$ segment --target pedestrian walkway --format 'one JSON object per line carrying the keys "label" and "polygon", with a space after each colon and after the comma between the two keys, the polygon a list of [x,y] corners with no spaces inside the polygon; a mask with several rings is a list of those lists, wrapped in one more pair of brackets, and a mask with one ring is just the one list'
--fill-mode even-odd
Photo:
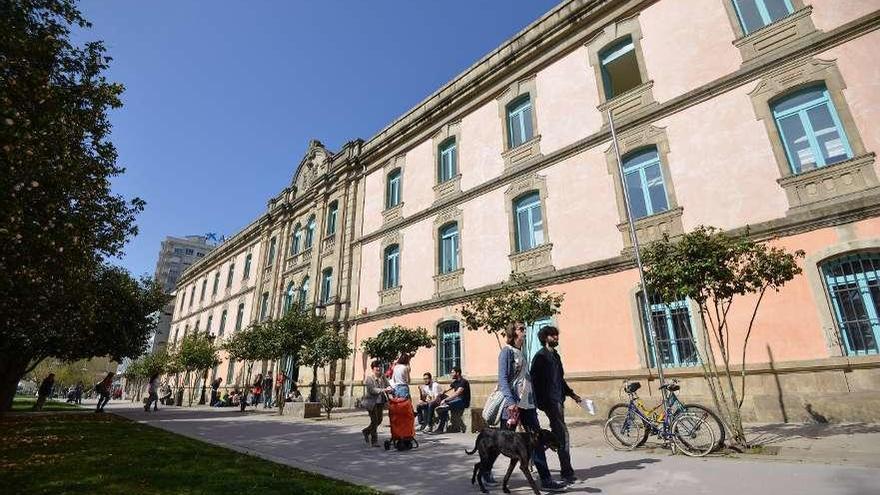
{"label": "pedestrian walkway", "polygon": [[[480,493],[469,483],[476,457],[466,455],[463,449],[472,447],[475,436],[470,434],[419,436],[420,447],[412,451],[398,452],[366,447],[360,432],[366,418],[348,417],[327,421],[296,421],[265,414],[250,414],[228,409],[188,409],[170,408],[151,413],[121,403],[112,406],[112,412],[167,430],[299,468],[392,493],[422,494],[441,493]],[[725,495],[797,493],[801,495],[847,495],[876,494],[879,470],[875,468],[833,465],[815,465],[722,458],[693,459],[682,456],[671,456],[665,451],[618,452],[593,446],[574,446],[571,458],[580,482],[569,487],[568,493],[642,494],[674,493]],[[514,493],[528,493],[529,489],[520,472],[514,472],[510,486]],[[502,479],[505,460],[495,466],[495,478]],[[551,469],[559,469],[556,455],[548,453]],[[389,429],[383,428],[379,434],[387,438]],[[493,493],[501,493],[500,487],[494,487]]]}

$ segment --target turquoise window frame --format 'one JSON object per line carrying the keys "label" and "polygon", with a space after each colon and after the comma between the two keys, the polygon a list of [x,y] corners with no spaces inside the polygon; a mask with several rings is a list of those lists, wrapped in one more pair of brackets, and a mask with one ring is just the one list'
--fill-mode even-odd
{"label": "turquoise window frame", "polygon": [[261,297],[260,310],[260,321],[263,321],[267,319],[269,314],[269,306],[270,296],[269,292],[264,292]]}
{"label": "turquoise window frame", "polygon": [[302,243],[302,236],[303,230],[301,224],[298,223],[294,228],[291,245],[291,255],[295,255],[299,253]]}
{"label": "turquoise window frame", "polygon": [[311,216],[308,221],[305,231],[305,237],[304,250],[312,249],[314,242],[314,237],[316,226],[316,221],[314,216]]}
{"label": "turquoise window frame", "polygon": [[626,36],[605,48],[599,53],[600,65],[600,72],[602,77],[604,93],[607,101],[619,95],[614,93],[614,87],[607,66],[611,62],[631,52],[635,52],[635,44],[631,36]]}
{"label": "turquoise window frame", "polygon": [[[635,212],[632,212],[635,220],[666,211],[668,211],[670,202],[668,190],[666,186],[666,181],[658,150],[655,145],[650,147],[642,148],[629,153],[623,158],[624,166],[624,188],[628,184],[627,178],[637,174],[641,186],[642,198],[646,211],[646,215],[639,215]],[[663,187],[664,196],[666,204],[664,208],[659,205],[655,205],[650,195],[650,185],[647,176],[646,170],[652,166],[657,166],[659,173],[659,178]],[[632,163],[638,158],[644,155],[646,152],[650,152],[654,155],[652,159]],[[632,198],[630,197],[630,206],[632,209]]]}
{"label": "turquoise window frame", "polygon": [[307,302],[310,280],[308,276],[304,278],[299,291],[299,301],[300,309],[304,311],[307,306]]}
{"label": "turquoise window frame", "polygon": [[[800,169],[800,162],[795,160],[793,152],[790,148],[781,124],[781,120],[796,115],[804,128],[811,151],[816,160],[816,167],[820,168],[853,158],[853,152],[846,132],[827,89],[824,85],[806,87],[773,100],[772,107],[775,124],[784,148],[791,171],[796,175],[802,173]],[[807,112],[812,109],[825,106],[831,117],[846,152],[846,158],[832,163],[827,163]],[[821,88],[821,96],[789,109],[780,111],[776,109],[789,100],[807,92],[814,91]]]}
{"label": "turquoise window frame", "polygon": [[[537,191],[533,191],[517,198],[514,202],[514,215],[516,247],[517,252],[523,252],[538,247],[544,243],[542,209],[540,196]],[[539,242],[535,235],[536,230],[542,231],[542,238]],[[528,227],[528,232],[523,232],[521,228],[523,224],[522,219]]]}
{"label": "turquoise window frame", "polygon": [[386,247],[383,254],[383,289],[391,289],[399,286],[399,277],[400,251],[398,243]]}
{"label": "turquoise window frame", "polygon": [[443,321],[438,326],[438,334],[437,371],[436,376],[446,376],[450,375],[453,367],[461,365],[461,330],[459,321]]}
{"label": "turquoise window frame", "polygon": [[532,360],[537,352],[542,348],[538,335],[539,330],[553,324],[552,318],[546,317],[526,325],[526,330],[525,341],[523,345],[523,354],[530,368]]}
{"label": "turquoise window frame", "polygon": [[[648,331],[647,318],[651,317],[656,331],[664,331],[658,327],[657,323],[664,322],[665,333],[662,344],[669,348],[669,359],[665,359],[666,355],[661,352],[660,354],[664,367],[690,367],[699,365],[699,353],[693,330],[695,323],[686,299],[668,303],[664,303],[655,296],[650,302],[649,311],[641,310],[642,319],[641,324],[645,338],[647,359],[650,368],[657,367],[654,355],[655,337]],[[686,335],[676,335],[676,329],[686,323]],[[679,321],[677,327],[675,319],[684,310],[687,316],[685,321]],[[644,307],[642,296],[637,294],[639,307]],[[691,355],[687,357],[688,346],[692,351]]]}
{"label": "turquoise window frame", "polygon": [[247,280],[249,277],[251,269],[252,261],[252,254],[248,253],[245,259],[245,263],[243,276],[243,280]]}
{"label": "turquoise window frame", "polygon": [[[832,305],[840,339],[846,355],[875,355],[880,353],[880,252],[868,252],[845,255],[825,262],[821,267],[827,293]],[[851,312],[857,312],[857,302],[861,307],[862,316],[854,320],[847,319],[847,305]],[[849,296],[847,301],[841,296]]]}
{"label": "turquoise window frame", "polygon": [[458,260],[460,245],[458,225],[455,221],[440,228],[439,237],[440,237],[439,254],[439,270],[441,274],[449,273],[459,269]]}
{"label": "turquoise window frame", "polygon": [[289,282],[285,291],[284,301],[283,308],[283,313],[287,313],[293,306],[295,298],[296,292],[295,287],[293,282]]}
{"label": "turquoise window frame", "polygon": [[328,213],[326,235],[329,236],[335,234],[336,230],[336,226],[338,210],[338,203],[334,201],[330,204]]}
{"label": "turquoise window frame", "polygon": [[212,287],[212,296],[216,296],[218,292],[219,288],[220,272],[219,270],[215,272],[215,274],[214,281]]}
{"label": "turquoise window frame", "polygon": [[386,182],[386,209],[390,209],[398,205],[401,199],[401,171],[399,168],[392,171],[387,175]]}
{"label": "turquoise window frame", "polygon": [[231,286],[234,279],[235,263],[231,263],[229,266],[227,274],[226,288],[232,287]]}
{"label": "turquoise window frame", "polygon": [[441,183],[451,180],[457,175],[457,146],[455,138],[451,137],[439,145],[438,154],[438,182]]}
{"label": "turquoise window frame", "polygon": [[[737,17],[743,32],[747,35],[759,30],[764,27],[785,17],[785,16],[775,19],[773,19],[766,4],[766,0],[732,0]],[[751,30],[747,27],[743,17],[741,3],[743,1],[748,1],[755,4],[763,24],[761,27]],[[787,16],[795,12],[791,0],[783,0],[788,12]]]}
{"label": "turquoise window frame", "polygon": [[[534,131],[532,123],[532,104],[530,94],[525,94],[512,101],[507,107],[507,125],[509,148],[515,148],[534,138]],[[515,133],[513,122],[519,123],[519,133]]]}
{"label": "turquoise window frame", "polygon": [[235,331],[240,330],[243,324],[244,314],[244,303],[240,303],[238,307],[236,317]]}
{"label": "turquoise window frame", "polygon": [[269,247],[267,259],[267,266],[272,266],[275,260],[276,250],[276,246],[277,242],[276,237],[272,237],[269,243]]}
{"label": "turquoise window frame", "polygon": [[218,330],[218,337],[222,337],[224,335],[226,322],[227,318],[227,310],[224,309],[221,314],[220,324]]}
{"label": "turquoise window frame", "polygon": [[326,305],[329,301],[331,296],[332,286],[332,268],[328,268],[322,271],[321,290],[321,303]]}

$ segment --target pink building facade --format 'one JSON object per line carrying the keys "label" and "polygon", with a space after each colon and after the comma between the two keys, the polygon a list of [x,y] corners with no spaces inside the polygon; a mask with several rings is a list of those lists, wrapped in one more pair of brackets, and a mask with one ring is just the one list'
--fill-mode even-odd
{"label": "pink building facade", "polygon": [[[871,50],[880,43],[880,4],[875,0],[688,0],[634,1],[565,1],[367,141],[353,141],[336,154],[314,142],[289,187],[271,201],[266,215],[186,272],[180,282],[172,332],[243,304],[249,321],[281,314],[291,290],[322,309],[356,345],[393,324],[424,327],[437,336],[437,346],[419,351],[412,363],[414,377],[426,370],[443,379],[452,365],[460,365],[474,386],[476,403],[495,385],[498,345],[493,335],[466,330],[456,310],[460,304],[505,282],[512,272],[527,274],[536,285],[566,295],[560,314],[531,326],[532,346],[537,328],[550,322],[560,328],[566,373],[574,388],[602,403],[616,402],[622,378],[655,380],[656,370],[637,297],[638,283],[607,114],[613,112],[639,239],[643,243],[707,224],[777,245],[806,251],[802,275],[764,300],[746,355],[748,394],[744,411],[748,420],[770,421],[807,419],[808,409],[836,420],[876,420],[880,403],[880,187],[875,153],[880,147],[880,71]],[[662,330],[658,348],[669,374],[682,380],[686,395],[702,400],[699,315],[692,301],[656,302],[649,313]],[[235,257],[237,267],[248,251],[256,263],[252,281],[234,281],[221,302],[191,311],[192,294]],[[368,359],[358,350],[352,359],[334,366],[332,376],[342,397],[355,397]],[[322,236],[307,259],[293,251],[295,225],[312,215],[321,223]],[[735,330],[751,317],[744,303],[732,313]],[[327,218],[335,200],[339,229],[328,235]],[[273,238],[277,255],[269,261]]]}

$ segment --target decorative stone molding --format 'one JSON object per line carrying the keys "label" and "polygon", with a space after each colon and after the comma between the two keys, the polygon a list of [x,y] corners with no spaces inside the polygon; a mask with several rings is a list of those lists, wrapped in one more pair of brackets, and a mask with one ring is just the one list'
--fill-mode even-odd
{"label": "decorative stone molding", "polygon": [[433,186],[435,198],[435,203],[436,203],[461,193],[461,173],[455,175],[452,179],[437,184]]}
{"label": "decorative stone molding", "polygon": [[[463,257],[461,248],[464,229],[463,214],[461,210],[453,207],[441,211],[435,218],[433,224],[434,256],[434,274],[435,289],[434,294],[436,298],[446,294],[464,291],[463,284]],[[458,269],[448,273],[439,273],[440,267],[440,229],[453,222],[457,225],[459,240],[458,247],[459,245],[457,264]]]}
{"label": "decorative stone molding", "polygon": [[548,242],[530,250],[511,254],[509,256],[512,271],[516,273],[525,274],[531,274],[548,271],[552,271],[555,269],[552,264],[551,253],[553,244]]}
{"label": "decorative stone molding", "polygon": [[321,242],[321,247],[322,257],[333,253],[336,242],[336,233],[326,236]]}
{"label": "decorative stone molding", "polygon": [[843,162],[816,169],[797,175],[792,175],[776,180],[780,185],[785,190],[792,212],[828,201],[849,200],[848,195],[860,193],[873,194],[880,194],[879,183],[874,169],[875,153],[868,153]]}
{"label": "decorative stone molding", "polygon": [[379,307],[400,306],[400,300],[401,286],[395,287],[379,291]]}
{"label": "decorative stone molding", "polygon": [[804,4],[804,0],[791,0],[794,9],[793,13],[751,33],[745,34],[732,1],[725,0],[723,2],[736,37],[733,43],[740,51],[744,63],[749,63],[765,55],[796,44],[806,44],[813,41],[815,37],[822,33],[815,28],[811,17],[812,7]]}
{"label": "decorative stone molding", "polygon": [[[403,237],[400,231],[393,231],[384,237],[380,245],[379,260],[380,271],[379,278],[379,288],[380,306],[393,305],[400,305],[400,299],[399,299],[401,287],[400,282],[400,275],[402,271]],[[398,245],[398,286],[389,288],[384,288],[385,274],[385,251],[389,246]]]}
{"label": "decorative stone molding", "polygon": [[[603,123],[608,126],[607,114],[608,108],[612,109],[615,118],[632,115],[656,105],[652,90],[653,84],[648,75],[641,46],[641,41],[643,37],[639,21],[638,14],[608,25],[585,43],[588,54],[588,63],[593,69],[601,104],[596,107],[602,115]],[[599,54],[602,50],[625,36],[629,36],[632,41],[642,84],[611,99],[607,99]]]}
{"label": "decorative stone molding", "polygon": [[383,218],[383,225],[391,224],[398,221],[403,220],[402,211],[404,204],[403,200],[392,208],[386,209],[382,212]]}
{"label": "decorative stone molding", "polygon": [[[877,187],[878,181],[875,169],[872,165],[875,155],[866,150],[859,131],[843,93],[846,85],[835,61],[812,58],[798,60],[782,66],[763,77],[753,91],[749,93],[758,120],[763,121],[780,174],[779,184],[784,189],[789,202],[789,213],[800,211],[805,206],[819,202],[825,204],[830,201],[848,201],[853,193],[863,192]],[[854,157],[845,162],[806,172],[794,177],[772,112],[772,101],[791,92],[818,83],[824,83],[842,125]]]}
{"label": "decorative stone molding", "polygon": [[[462,145],[461,122],[457,121],[444,125],[436,132],[432,138],[433,161],[435,174],[435,187],[434,185],[435,203],[448,197],[461,192],[460,182],[462,170],[462,164],[460,160]],[[454,138],[455,146],[456,173],[454,177],[448,180],[441,182],[440,177],[440,159],[439,150],[440,146],[446,143],[450,138]]]}
{"label": "decorative stone molding", "polygon": [[[386,207],[383,213],[383,222],[388,223],[402,218],[400,211],[404,203],[403,199],[404,190],[405,168],[405,153],[394,157],[387,161],[383,167],[383,203]],[[388,175],[398,169],[400,170],[400,183],[399,187],[400,201],[395,207],[387,208]]]}
{"label": "decorative stone molding", "polygon": [[[671,237],[675,237],[683,234],[683,228],[681,219],[684,208],[679,207],[667,211],[641,218],[635,221],[636,234],[640,244],[643,246],[654,241],[662,239],[663,235],[667,234]],[[623,236],[624,248],[623,252],[628,252],[632,250],[632,244],[628,221],[616,225]]]}
{"label": "decorative stone molding", "polygon": [[309,248],[302,251],[301,250],[300,257],[300,263],[304,265],[309,264],[311,260],[312,252],[312,248]]}
{"label": "decorative stone molding", "polygon": [[[540,149],[540,132],[537,119],[537,103],[536,76],[532,75],[525,79],[514,82],[509,86],[497,97],[499,117],[501,125],[504,147],[503,155],[505,170],[535,157],[541,156]],[[533,138],[515,148],[511,148],[507,119],[507,107],[511,102],[528,93],[531,106],[531,114]]]}
{"label": "decorative stone molding", "polygon": [[464,268],[460,268],[457,270],[446,273],[434,275],[435,289],[434,293],[435,297],[440,297],[448,294],[464,292],[463,279]]}
{"label": "decorative stone molding", "polygon": [[[545,177],[537,174],[532,174],[523,177],[511,184],[505,192],[505,208],[508,218],[510,253],[509,257],[513,271],[519,272],[519,268],[527,268],[529,272],[539,269],[553,270],[550,255],[550,250],[548,247],[546,256],[526,256],[526,253],[531,253],[548,246],[552,247],[549,228],[547,220],[546,201],[548,195]],[[513,202],[522,195],[532,191],[537,191],[541,202],[541,211],[544,240],[544,244],[533,249],[522,253],[517,252],[515,213],[513,209]],[[544,266],[537,267],[533,264],[540,261]]]}

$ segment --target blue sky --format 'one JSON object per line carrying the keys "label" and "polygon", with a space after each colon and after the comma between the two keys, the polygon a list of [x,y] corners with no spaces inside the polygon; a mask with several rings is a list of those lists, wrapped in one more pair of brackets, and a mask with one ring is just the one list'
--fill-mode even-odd
{"label": "blue sky", "polygon": [[318,139],[335,151],[350,139],[369,137],[557,4],[557,0],[337,1],[298,1],[198,2],[194,0],[145,2],[83,0],[79,6],[94,27],[77,39],[103,39],[113,60],[108,78],[125,85],[124,107],[112,113],[114,143],[126,173],[113,182],[115,191],[129,198],[137,195],[147,201],[147,210],[138,217],[139,235],[126,246],[126,255],[118,262],[137,275],[153,272],[161,241],[167,235],[217,233],[231,235],[265,211],[266,200],[287,185],[311,138]]}

